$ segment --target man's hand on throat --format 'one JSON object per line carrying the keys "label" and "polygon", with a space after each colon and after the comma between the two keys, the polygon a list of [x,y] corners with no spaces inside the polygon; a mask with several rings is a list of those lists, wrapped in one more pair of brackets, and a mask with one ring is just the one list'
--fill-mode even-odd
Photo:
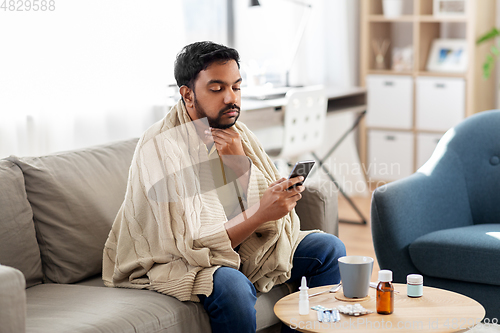
{"label": "man's hand on throat", "polygon": [[222,158],[224,164],[231,168],[236,173],[238,177],[242,175],[248,171],[250,167],[250,162],[246,156],[243,148],[241,138],[238,132],[237,132],[232,128],[223,129],[211,128],[211,132],[215,145],[220,157]]}

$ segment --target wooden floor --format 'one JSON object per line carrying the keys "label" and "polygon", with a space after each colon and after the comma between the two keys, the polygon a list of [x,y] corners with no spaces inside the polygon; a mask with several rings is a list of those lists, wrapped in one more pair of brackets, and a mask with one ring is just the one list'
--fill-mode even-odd
{"label": "wooden floor", "polygon": [[[351,198],[361,212],[367,220],[368,224],[362,225],[339,222],[339,237],[344,243],[346,247],[347,255],[360,255],[372,257],[375,260],[372,274],[372,281],[377,281],[378,277],[379,266],[376,260],[371,234],[370,219],[370,212],[371,196],[366,198],[358,197]],[[342,195],[339,193],[339,219],[355,220],[359,220],[359,217]]]}

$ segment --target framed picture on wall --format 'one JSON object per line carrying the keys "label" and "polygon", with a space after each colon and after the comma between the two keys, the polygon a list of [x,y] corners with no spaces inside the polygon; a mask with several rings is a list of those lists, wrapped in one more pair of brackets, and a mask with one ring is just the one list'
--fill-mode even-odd
{"label": "framed picture on wall", "polygon": [[458,39],[434,39],[427,62],[427,71],[441,72],[462,73],[467,70],[467,52],[466,47],[467,45],[466,40]]}
{"label": "framed picture on wall", "polygon": [[433,0],[433,16],[466,16],[466,0]]}

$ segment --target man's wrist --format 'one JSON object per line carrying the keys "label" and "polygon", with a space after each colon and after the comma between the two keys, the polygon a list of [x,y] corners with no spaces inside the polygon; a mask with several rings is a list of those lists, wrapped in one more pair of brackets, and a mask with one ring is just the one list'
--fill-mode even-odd
{"label": "man's wrist", "polygon": [[257,203],[251,207],[246,211],[247,215],[247,218],[252,218],[254,223],[256,224],[256,227],[266,222],[261,213],[260,207],[260,203]]}

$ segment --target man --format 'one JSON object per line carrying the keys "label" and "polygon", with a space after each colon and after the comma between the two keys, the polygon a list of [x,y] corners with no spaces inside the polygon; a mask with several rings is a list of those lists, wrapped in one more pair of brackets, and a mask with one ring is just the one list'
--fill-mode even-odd
{"label": "man", "polygon": [[200,42],[186,46],[177,56],[174,73],[182,98],[166,117],[148,129],[139,141],[131,166],[125,199],[113,225],[104,249],[103,280],[107,286],[146,288],[173,296],[182,301],[200,301],[209,315],[213,332],[256,332],[256,290],[267,292],[276,284],[296,281],[303,276],[307,277],[309,287],[339,283],[340,279],[337,259],[345,254],[345,246],[336,236],[315,231],[299,231],[299,219],[293,210],[305,186],[291,187],[304,179],[297,177],[289,180],[282,178],[252,133],[242,124],[237,122],[240,112],[240,86],[242,81],[239,70],[239,57],[236,50],[210,42]]}

